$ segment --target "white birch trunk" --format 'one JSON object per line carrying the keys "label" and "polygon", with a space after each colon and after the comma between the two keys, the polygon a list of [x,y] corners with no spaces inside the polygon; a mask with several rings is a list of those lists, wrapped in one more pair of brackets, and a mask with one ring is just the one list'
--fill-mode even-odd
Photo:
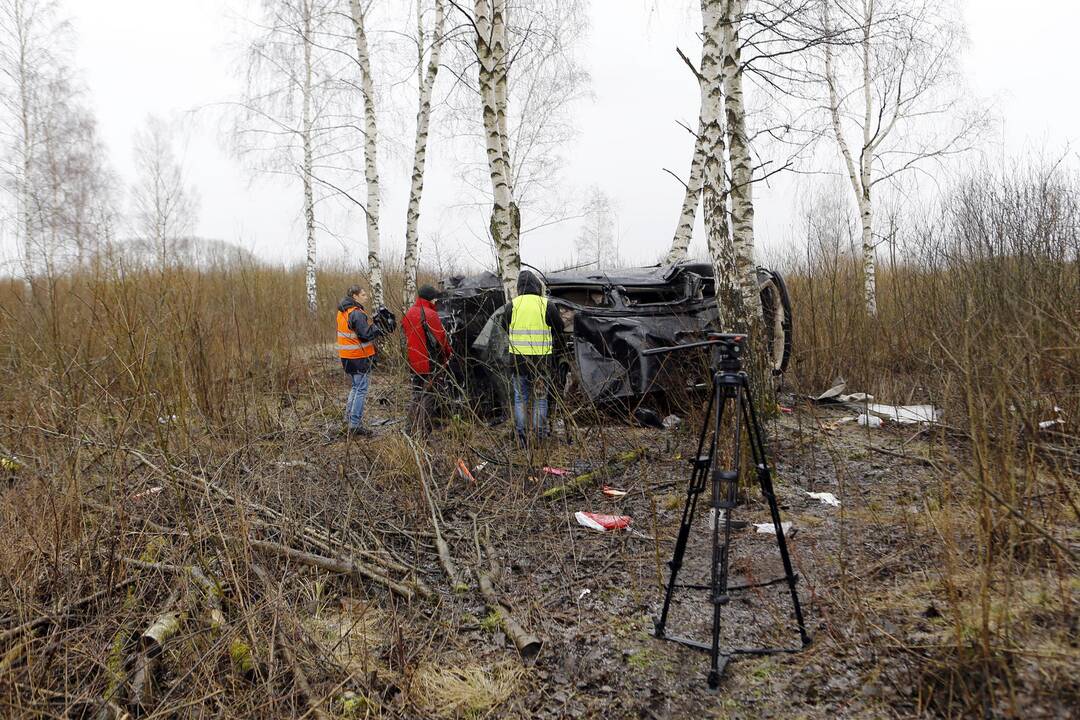
{"label": "white birch trunk", "polygon": [[747,332],[761,315],[761,304],[757,286],[754,256],[754,210],[752,192],[752,163],[746,126],[738,27],[742,21],[744,4],[743,0],[726,0],[723,41],[723,81],[728,143],[731,168],[731,195],[732,235],[739,283],[746,316],[743,320]]}
{"label": "white birch trunk", "polygon": [[[408,308],[417,292],[418,225],[423,187],[431,107],[431,97],[437,74],[442,43],[445,13],[443,0],[435,0],[435,14],[432,43],[425,75],[419,75],[419,96],[413,164],[406,222],[405,281],[403,295],[403,306]],[[419,66],[423,65],[423,35],[420,3],[417,7],[419,60]]]}
{"label": "white birch trunk", "polygon": [[723,110],[721,52],[722,34],[722,0],[701,0],[703,31],[703,43],[701,69],[702,81],[705,87],[699,118],[704,151],[702,202],[707,242],[714,269],[714,280],[721,330],[734,330],[736,320],[741,314],[741,300],[734,249],[729,233],[726,206],[726,181],[724,171],[725,140],[722,120]]}
{"label": "white birch trunk", "polygon": [[[682,207],[670,250],[664,261],[669,264],[681,261],[686,259],[689,245],[691,241],[696,212],[700,200],[703,177],[703,169],[705,157],[702,137],[703,129],[699,122],[697,137],[695,141],[689,176],[686,185]],[[702,83],[702,101],[705,101],[705,89]]]}
{"label": "white birch trunk", "polygon": [[519,220],[517,208],[513,201],[508,141],[499,122],[500,97],[498,88],[501,65],[503,72],[502,104],[505,123],[505,58],[507,47],[502,0],[493,0],[500,11],[497,18],[491,0],[476,0],[474,18],[477,33],[476,44],[478,63],[478,84],[480,92],[487,158],[493,193],[493,203],[490,230],[498,261],[499,272],[507,298],[514,297],[520,264],[518,238]]}
{"label": "white birch trunk", "polygon": [[[860,215],[862,242],[864,287],[864,299],[867,313],[873,317],[877,314],[876,291],[876,273],[872,222],[873,214],[871,188],[873,183],[872,166],[874,148],[884,139],[882,134],[875,143],[870,136],[873,119],[870,46],[874,7],[873,0],[864,0],[863,36],[861,41],[862,59],[862,87],[864,102],[862,125],[863,141],[858,158],[858,166],[843,131],[840,113],[840,101],[830,43],[825,43],[825,77],[828,88],[832,129],[842,156]],[[826,34],[830,33],[829,6],[826,1],[823,15]]]}
{"label": "white birch trunk", "polygon": [[377,166],[377,127],[374,91],[370,57],[364,24],[364,17],[359,0],[350,0],[351,15],[353,21],[358,60],[361,72],[361,89],[363,97],[365,124],[365,134],[364,151],[367,194],[365,211],[368,249],[368,262],[373,303],[377,307],[384,305],[384,294],[381,261],[379,227],[379,180]]}
{"label": "white birch trunk", "polygon": [[872,185],[871,168],[873,153],[871,126],[873,119],[871,55],[870,56],[871,30],[874,14],[874,0],[864,0],[864,20],[862,45],[864,110],[863,129],[863,147],[860,157],[861,174],[860,179],[862,187],[860,210],[862,229],[863,270],[864,274],[864,290],[867,313],[871,316],[875,316],[877,312],[876,293],[876,273],[872,227],[872,213],[871,190]]}
{"label": "white birch trunk", "polygon": [[315,215],[312,181],[313,174],[311,105],[312,101],[311,16],[310,4],[305,0],[303,10],[304,35],[303,39],[304,73],[302,92],[302,142],[303,162],[302,173],[305,222],[307,237],[307,248],[305,268],[306,294],[309,312],[313,315],[317,313]]}

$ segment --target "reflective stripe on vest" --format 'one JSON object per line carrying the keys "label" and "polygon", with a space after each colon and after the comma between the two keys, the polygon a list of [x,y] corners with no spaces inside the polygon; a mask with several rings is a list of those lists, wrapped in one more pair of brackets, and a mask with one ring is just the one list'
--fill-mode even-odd
{"label": "reflective stripe on vest", "polygon": [[519,295],[513,300],[511,320],[509,330],[509,349],[511,353],[522,355],[548,355],[552,353],[552,334],[546,320],[547,301],[543,296],[531,295]]}
{"label": "reflective stripe on vest", "polygon": [[360,359],[370,357],[375,354],[374,342],[361,342],[358,337],[349,326],[349,317],[352,311],[357,311],[363,313],[367,317],[363,310],[355,306],[344,312],[338,310],[337,317],[337,349],[340,358],[353,359]]}

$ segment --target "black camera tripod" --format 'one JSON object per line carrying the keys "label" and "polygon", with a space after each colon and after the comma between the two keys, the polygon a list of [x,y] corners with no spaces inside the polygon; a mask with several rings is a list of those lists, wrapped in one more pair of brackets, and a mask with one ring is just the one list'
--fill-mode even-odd
{"label": "black camera tripod", "polygon": [[[735,655],[765,655],[797,652],[809,643],[796,586],[798,579],[793,570],[785,539],[766,454],[763,432],[755,411],[747,374],[741,369],[746,335],[710,333],[705,341],[648,350],[643,355],[655,355],[700,347],[710,347],[714,350],[712,388],[699,438],[697,453],[690,461],[692,467],[679,530],[672,558],[669,562],[670,573],[661,614],[655,621],[655,636],[711,653],[708,686],[715,689],[729,660]],[[742,423],[746,426],[759,488],[768,504],[785,573],[783,577],[751,584],[729,585],[729,553],[731,544],[732,512],[736,504],[742,444]],[[730,601],[730,592],[787,583],[802,645],[797,648],[730,648],[720,652],[721,609]],[[709,585],[677,584],[698,500],[711,476],[712,533],[711,581]],[[713,608],[711,644],[680,637],[666,635],[666,626],[675,588],[710,591]],[[729,403],[732,407],[731,468],[714,468],[724,415]]]}

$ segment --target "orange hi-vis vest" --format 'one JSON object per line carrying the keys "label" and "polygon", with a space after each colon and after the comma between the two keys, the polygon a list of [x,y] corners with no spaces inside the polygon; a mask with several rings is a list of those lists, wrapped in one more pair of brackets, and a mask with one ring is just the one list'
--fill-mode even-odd
{"label": "orange hi-vis vest", "polygon": [[337,317],[337,348],[340,359],[359,359],[371,357],[375,354],[375,346],[373,342],[361,342],[356,334],[349,326],[349,317],[352,311],[363,312],[366,319],[367,315],[361,308],[354,306],[343,312],[338,310]]}

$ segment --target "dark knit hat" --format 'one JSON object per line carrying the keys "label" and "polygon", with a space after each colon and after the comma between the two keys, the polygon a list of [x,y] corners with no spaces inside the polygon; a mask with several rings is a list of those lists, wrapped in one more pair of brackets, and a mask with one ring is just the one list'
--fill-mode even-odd
{"label": "dark knit hat", "polygon": [[439,297],[440,293],[435,287],[426,284],[420,287],[417,294],[419,298],[430,302],[434,301]]}

